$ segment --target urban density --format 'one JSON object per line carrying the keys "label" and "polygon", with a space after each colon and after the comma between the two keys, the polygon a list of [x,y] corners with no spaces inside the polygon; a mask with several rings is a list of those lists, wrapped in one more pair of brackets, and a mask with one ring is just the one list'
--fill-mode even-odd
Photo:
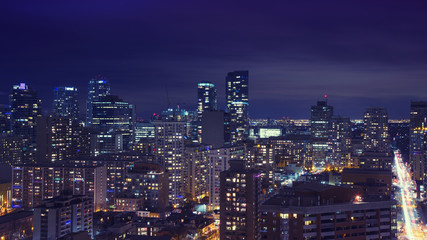
{"label": "urban density", "polygon": [[[101,6],[86,5],[86,10],[67,3],[19,5],[8,6],[0,18],[8,25],[4,36],[16,57],[10,57],[9,49],[0,58],[5,71],[0,73],[0,118],[0,240],[31,239],[98,240],[250,240],[391,239],[408,240],[427,239],[427,73],[414,62],[427,63],[427,56],[414,55],[409,63],[395,59],[404,51],[418,50],[414,39],[425,39],[418,52],[427,52],[427,14],[417,15],[424,5],[379,5],[339,3],[334,11],[327,6],[284,3],[292,27],[285,24],[279,11],[270,5],[267,15],[263,6],[230,3],[228,10],[218,11],[216,6],[200,7],[201,3],[161,5],[155,2],[112,4],[108,2]],[[378,29],[388,31],[390,27],[378,23],[374,13],[386,18],[396,15],[402,20],[395,29],[406,28],[408,35],[394,33],[389,42],[401,41],[402,47],[384,55],[384,47],[368,42],[384,37]],[[285,27],[283,34],[299,43],[286,50],[289,58],[283,65],[286,73],[264,65],[262,56],[275,56],[276,38],[282,38],[278,25]],[[331,17],[336,27],[345,29],[346,39],[326,31],[310,17],[312,12],[322,23]],[[299,63],[316,59],[302,53],[309,49],[315,51],[324,48],[320,62],[312,63],[313,70]],[[311,43],[323,40],[324,35],[334,35],[333,43],[344,52]],[[233,55],[245,43],[248,51],[255,51],[248,63]],[[365,52],[347,63],[346,44]],[[196,60],[194,55],[204,55],[212,60],[222,59],[224,67]],[[219,14],[223,22],[212,26],[200,24],[193,14],[205,22]],[[358,80],[353,76],[381,76],[390,83]],[[171,65],[170,45],[174,45],[180,60]],[[351,79],[344,83],[327,74],[335,71]],[[206,32],[212,31],[207,40],[189,41]],[[358,66],[351,70],[338,70],[338,63]],[[348,32],[371,28],[366,34],[352,35]],[[24,44],[27,32],[35,38],[33,43]],[[382,55],[383,66],[374,65],[377,54]],[[103,54],[86,55],[98,47],[103,49]],[[106,32],[94,37],[87,29]],[[137,65],[140,72],[132,72],[136,57],[140,61]],[[241,29],[259,36],[255,41]],[[135,23],[141,24],[142,38],[136,30]],[[234,42],[240,35],[251,40]],[[88,21],[76,28],[72,23],[81,21]],[[144,50],[132,45],[140,40]],[[227,29],[215,35],[217,26]],[[359,17],[349,21],[345,14]],[[325,56],[343,58],[336,62]],[[302,42],[300,34],[311,36]],[[147,72],[147,78],[138,77],[141,72]],[[277,25],[262,18],[278,20]],[[314,13],[314,6],[325,15]],[[416,30],[420,33],[415,37],[410,34]],[[259,41],[258,48],[249,47]],[[412,84],[418,76],[420,84]],[[298,13],[308,13],[302,19]],[[23,27],[33,21],[33,27]],[[195,7],[202,9],[198,16]],[[358,23],[366,16],[366,23]],[[178,25],[183,20],[188,26]],[[411,27],[405,21],[414,21]],[[45,56],[36,59],[33,54]],[[375,95],[367,97],[365,91]]]}

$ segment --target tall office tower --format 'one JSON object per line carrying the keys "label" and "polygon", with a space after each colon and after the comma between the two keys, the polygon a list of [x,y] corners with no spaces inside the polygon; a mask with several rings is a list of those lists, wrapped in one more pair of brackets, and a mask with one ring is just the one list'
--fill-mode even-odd
{"label": "tall office tower", "polygon": [[92,103],[93,108],[92,117],[92,128],[98,131],[97,138],[97,154],[104,154],[120,152],[131,149],[134,139],[134,129],[136,117],[135,116],[135,105],[125,102],[114,95],[110,95],[99,99],[99,100]]}
{"label": "tall office tower", "polygon": [[281,189],[277,194],[266,201],[259,207],[262,213],[260,226],[262,239],[344,239],[348,238],[353,239],[395,239],[396,227],[396,206],[394,200],[380,198],[377,196],[368,196],[358,195],[356,191],[346,187],[333,186],[314,183],[300,183],[290,187]]}
{"label": "tall office tower", "polygon": [[43,205],[39,206],[34,209],[33,223],[34,223],[33,239],[60,239],[66,235],[69,234],[83,231],[88,233],[91,237],[93,233],[93,201],[91,198],[84,196],[64,195],[43,201]]}
{"label": "tall office tower", "polygon": [[220,198],[220,240],[232,239],[236,239],[256,240],[260,239],[260,224],[259,219],[261,215],[259,210],[260,204],[261,187],[260,186],[260,175],[258,172],[251,170],[246,170],[244,161],[230,161],[230,170],[225,171],[220,174],[221,183]]}
{"label": "tall office tower", "polygon": [[422,180],[426,181],[426,172],[427,143],[427,101],[412,101],[410,107],[410,144],[409,153],[410,162],[414,175],[414,177],[418,184],[416,185],[425,184]]}
{"label": "tall office tower", "polygon": [[333,116],[331,119],[331,134],[330,134],[332,146],[330,159],[333,166],[340,167],[347,166],[351,165],[351,123],[349,117]]}
{"label": "tall office tower", "polygon": [[184,122],[154,121],[155,129],[155,156],[156,162],[164,166],[169,173],[169,203],[175,206],[179,206],[183,203],[184,197],[184,187],[183,183],[184,175],[184,165],[185,161],[184,154],[184,137],[186,133],[186,123]]}
{"label": "tall office tower", "polygon": [[4,104],[0,104],[0,135],[3,134],[10,134],[12,130],[11,111],[11,109],[9,105]]}
{"label": "tall office tower", "polygon": [[79,118],[79,114],[78,93],[77,88],[73,87],[57,87],[54,89],[53,112],[53,113],[60,116],[65,117],[71,118],[73,120],[78,120]]}
{"label": "tall office tower", "polygon": [[217,95],[216,88],[214,84],[210,82],[200,82],[202,83],[198,83],[198,105],[197,109],[198,117],[198,139],[201,143],[202,129],[201,123],[202,119],[202,115],[204,112],[215,111],[217,110]]}
{"label": "tall office tower", "polygon": [[235,71],[233,72],[229,72],[226,77],[226,105],[227,111],[230,115],[230,131],[231,143],[235,143],[246,139],[248,134],[249,121],[248,118],[248,110],[249,106],[248,97],[248,71]]}
{"label": "tall office tower", "polygon": [[23,138],[24,152],[24,157],[23,162],[34,162],[34,153],[36,149],[35,140],[36,142],[36,118],[41,116],[41,101],[38,97],[36,91],[32,90],[29,86],[24,83],[20,83],[19,85],[14,85],[11,93],[9,97],[10,104],[11,108],[12,120],[12,130],[14,134]]}
{"label": "tall office tower", "polygon": [[313,155],[313,164],[315,168],[324,168],[328,163],[327,157],[331,147],[330,139],[331,123],[331,119],[333,115],[333,107],[328,105],[326,100],[322,101],[318,101],[317,104],[311,107],[311,120],[310,118],[311,126],[311,139]]}
{"label": "tall office tower", "polygon": [[93,102],[98,101],[102,98],[107,96],[110,95],[110,86],[108,82],[100,75],[96,75],[94,78],[89,81],[88,88],[88,98],[86,104],[86,123],[89,127],[92,123],[93,113]]}
{"label": "tall office tower", "polygon": [[89,155],[90,150],[88,149],[90,142],[89,136],[82,131],[83,126],[79,123],[70,118],[56,115],[51,115],[46,117],[39,117],[37,120],[37,139],[36,137],[37,149],[36,158],[38,162],[53,162],[62,161],[73,157]]}
{"label": "tall office tower", "polygon": [[24,83],[19,84],[14,86],[10,95],[10,102],[12,117],[12,128],[15,135],[23,136],[24,138],[29,140],[30,143],[34,143],[36,134],[35,129],[35,119],[41,115],[41,101],[38,97],[36,91],[32,90],[29,86]]}
{"label": "tall office tower", "polygon": [[211,147],[212,146],[189,145],[185,145],[185,161],[186,161],[184,169],[185,169],[185,191],[187,196],[195,201],[199,201],[207,196],[208,196],[208,188],[207,184],[208,180],[208,153]]}
{"label": "tall office tower", "polygon": [[25,208],[23,209],[33,208],[43,203],[41,201],[61,195],[63,190],[70,190],[73,195],[84,195],[92,197],[95,211],[106,209],[107,179],[107,166],[81,166],[61,164],[28,164],[26,165],[16,165],[12,166],[12,208]]}
{"label": "tall office tower", "polygon": [[363,143],[365,152],[380,152],[387,153],[391,151],[390,146],[389,134],[388,119],[388,115],[386,109],[382,107],[371,107],[366,110],[364,114],[364,135]]}
{"label": "tall office tower", "polygon": [[220,189],[223,185],[220,185],[220,173],[229,169],[229,160],[244,160],[245,154],[245,146],[229,146],[216,149],[211,149],[208,153],[208,181],[209,205],[211,210],[219,210],[220,206]]}

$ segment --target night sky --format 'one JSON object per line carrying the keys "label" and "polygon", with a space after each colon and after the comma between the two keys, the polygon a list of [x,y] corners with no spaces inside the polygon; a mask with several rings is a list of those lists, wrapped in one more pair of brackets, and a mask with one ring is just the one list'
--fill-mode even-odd
{"label": "night sky", "polygon": [[51,109],[52,93],[54,86],[74,86],[79,87],[82,103],[87,94],[87,82],[96,74],[102,74],[111,84],[113,93],[136,105],[138,115],[146,119],[154,112],[159,112],[167,107],[166,87],[171,102],[186,108],[196,108],[196,84],[200,81],[211,81],[217,85],[219,105],[224,107],[225,79],[227,72],[237,70],[249,70],[250,104],[250,116],[256,118],[264,117],[279,118],[285,116],[293,118],[309,118],[310,106],[327,93],[329,103],[335,107],[335,114],[361,118],[365,108],[371,106],[386,106],[391,118],[409,118],[409,100],[427,100],[427,1],[219,1],[181,1],[177,0],[101,1],[6,1],[0,4],[0,82],[0,103],[7,103],[7,96],[13,84],[25,82],[37,90],[42,98],[45,112]]}

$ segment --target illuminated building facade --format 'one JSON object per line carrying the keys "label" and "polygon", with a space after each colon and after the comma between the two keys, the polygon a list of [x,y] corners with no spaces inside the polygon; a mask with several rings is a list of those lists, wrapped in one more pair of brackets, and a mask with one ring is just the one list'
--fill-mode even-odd
{"label": "illuminated building facade", "polygon": [[261,141],[254,144],[250,144],[246,146],[246,151],[247,167],[251,169],[257,170],[261,175],[261,185],[263,192],[268,193],[272,192],[275,187],[275,180],[274,178],[276,166],[275,159],[276,161],[275,152],[272,144],[270,144],[266,141],[262,142]]}
{"label": "illuminated building facade", "polygon": [[1,163],[5,163],[10,165],[15,164],[23,164],[24,154],[23,150],[24,146],[23,140],[21,136],[6,135],[4,135],[0,137],[0,157]]}
{"label": "illuminated building facade", "polygon": [[4,104],[0,104],[0,135],[3,134],[9,134],[13,131],[12,130],[11,109],[9,105]]}
{"label": "illuminated building facade", "polygon": [[23,209],[33,208],[40,205],[42,201],[51,198],[61,195],[64,190],[70,190],[73,195],[85,195],[93,198],[94,209],[98,210],[102,210],[106,208],[106,195],[107,169],[103,166],[94,167],[90,166],[83,166],[77,167],[73,165],[43,164],[31,165],[16,165],[12,167],[12,208],[25,208]]}
{"label": "illuminated building facade", "polygon": [[317,104],[311,107],[311,116],[310,120],[311,126],[311,138],[313,157],[313,164],[315,168],[324,168],[328,163],[327,155],[330,151],[331,147],[330,137],[331,125],[331,119],[333,115],[333,107],[328,105],[326,100],[322,101],[318,101]]}
{"label": "illuminated building facade", "polygon": [[168,195],[169,191],[168,180],[169,176],[164,167],[158,164],[140,162],[135,164],[135,166],[132,170],[127,172],[126,175],[125,193],[134,197],[142,199],[141,209],[157,212],[163,212],[168,205]]}
{"label": "illuminated building facade", "polygon": [[386,109],[382,107],[371,107],[366,110],[364,114],[364,132],[363,139],[364,151],[382,152],[386,153],[391,151],[390,146],[389,132],[388,119],[388,114]]}
{"label": "illuminated building facade", "polygon": [[221,186],[220,177],[220,173],[229,169],[229,160],[243,160],[245,156],[245,146],[228,146],[221,148],[215,149],[211,149],[208,154],[208,159],[209,163],[208,168],[208,181],[209,205],[212,210],[218,210],[220,207],[220,190]]}
{"label": "illuminated building facade", "polygon": [[221,173],[220,176],[221,181],[220,202],[220,239],[242,239],[251,240],[260,239],[260,224],[259,219],[261,215],[259,207],[260,207],[261,184],[260,175],[257,171],[245,170],[244,161],[230,161],[230,169]]}
{"label": "illuminated building facade", "polygon": [[206,183],[208,182],[208,153],[210,149],[210,146],[185,146],[185,183],[185,191],[188,197],[194,200],[198,200],[199,201],[208,195],[208,187]]}
{"label": "illuminated building facade", "polygon": [[54,89],[53,112],[56,116],[57,115],[70,118],[75,121],[79,119],[79,114],[78,93],[77,88],[73,87],[57,87]]}
{"label": "illuminated building facade", "polygon": [[39,117],[37,120],[37,146],[36,159],[40,162],[56,162],[60,161],[81,155],[90,155],[90,135],[85,130],[83,126],[79,123],[70,118],[57,115],[51,115],[46,117]]}
{"label": "illuminated building facade", "polygon": [[226,77],[226,105],[227,111],[230,115],[230,133],[231,143],[234,143],[242,141],[246,139],[248,135],[248,130],[249,124],[248,115],[249,101],[248,103],[249,95],[249,90],[248,86],[249,80],[248,71],[236,71],[232,72],[229,72]]}
{"label": "illuminated building facade", "polygon": [[97,147],[96,154],[104,154],[121,152],[126,150],[130,150],[134,140],[134,129],[136,117],[135,114],[135,105],[125,102],[114,95],[110,95],[99,99],[99,100],[92,103],[93,108],[92,117],[92,127],[98,132],[97,137]]}
{"label": "illuminated building facade", "polygon": [[198,125],[198,136],[199,142],[201,142],[202,130],[201,122],[202,120],[202,114],[205,112],[212,111],[216,111],[217,109],[217,93],[216,88],[214,84],[210,82],[200,82],[202,83],[198,83],[198,104],[197,108],[198,120],[199,124]]}
{"label": "illuminated building facade", "polygon": [[38,97],[37,92],[33,90],[27,85],[25,83],[21,83],[18,85],[14,85],[11,93],[9,97],[10,104],[11,108],[12,120],[12,130],[14,134],[23,138],[24,150],[24,162],[30,162],[34,161],[34,153],[36,148],[35,144],[36,138],[36,118],[41,116],[41,101]]}
{"label": "illuminated building facade", "polygon": [[332,147],[330,153],[330,161],[332,166],[336,167],[340,167],[347,166],[351,165],[351,123],[349,117],[333,116],[331,119],[331,130],[330,134]]}
{"label": "illuminated building facade", "polygon": [[184,137],[186,134],[186,122],[154,121],[155,129],[155,156],[156,162],[164,166],[169,173],[169,203],[175,206],[179,206],[183,202],[185,193],[184,182],[184,168],[185,164],[184,149]]}
{"label": "illuminated building facade", "polygon": [[43,201],[43,204],[35,208],[34,211],[33,223],[34,223],[33,239],[59,239],[70,233],[82,232],[87,232],[91,237],[93,233],[93,201],[90,197],[82,196],[62,195],[60,196]]}
{"label": "illuminated building facade", "polygon": [[98,101],[102,98],[107,96],[110,95],[110,86],[108,82],[100,75],[96,75],[94,78],[89,81],[88,88],[88,98],[86,104],[86,123],[89,127],[92,123],[93,113],[93,102]]}

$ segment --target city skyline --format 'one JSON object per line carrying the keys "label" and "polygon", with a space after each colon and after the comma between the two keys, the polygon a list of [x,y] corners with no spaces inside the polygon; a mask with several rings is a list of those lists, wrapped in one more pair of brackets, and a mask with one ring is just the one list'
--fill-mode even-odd
{"label": "city skyline", "polygon": [[194,2],[172,2],[117,3],[99,2],[86,3],[79,7],[73,4],[13,3],[4,7],[1,11],[1,24],[6,37],[2,39],[2,55],[0,62],[4,68],[1,75],[0,103],[6,103],[12,85],[25,82],[38,92],[43,101],[43,113],[50,109],[53,98],[53,88],[60,86],[76,86],[80,92],[79,101],[86,99],[87,82],[97,74],[102,74],[111,84],[112,93],[135,105],[138,116],[148,120],[153,112],[159,112],[167,108],[167,94],[173,104],[180,103],[182,107],[190,110],[195,109],[197,102],[197,83],[208,80],[217,86],[219,109],[225,109],[225,77],[228,71],[249,70],[251,77],[249,114],[251,118],[309,118],[311,106],[324,95],[328,94],[328,102],[341,115],[361,119],[365,109],[372,106],[382,106],[387,108],[390,119],[408,118],[410,100],[427,100],[426,63],[427,17],[424,13],[427,7],[425,3],[408,3],[390,2],[386,4],[369,2],[347,3],[331,1],[306,5],[302,3],[276,3],[264,5],[234,2],[225,4]]}

